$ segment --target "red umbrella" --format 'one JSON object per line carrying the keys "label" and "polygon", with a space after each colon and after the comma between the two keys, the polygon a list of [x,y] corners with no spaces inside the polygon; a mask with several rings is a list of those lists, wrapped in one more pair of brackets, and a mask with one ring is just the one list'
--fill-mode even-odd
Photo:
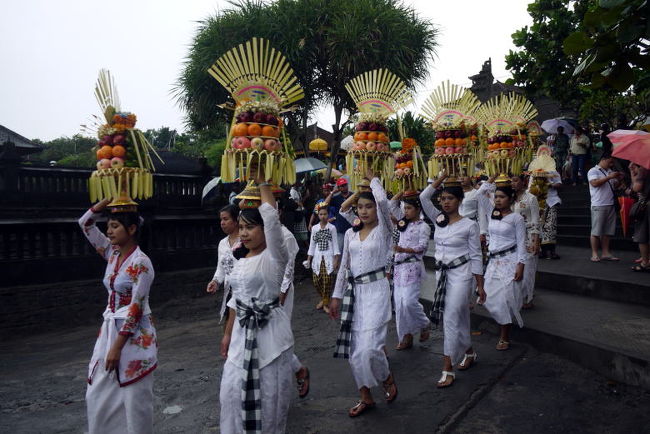
{"label": "red umbrella", "polygon": [[629,137],[632,136],[636,137],[650,134],[644,131],[638,130],[624,130],[620,129],[609,133],[607,136],[614,145],[622,144],[626,139],[629,140]]}
{"label": "red umbrella", "polygon": [[629,227],[630,222],[629,213],[631,208],[635,201],[629,197],[619,197],[618,199],[620,206],[620,213],[621,223],[623,231],[623,234],[626,238]]}
{"label": "red umbrella", "polygon": [[612,155],[615,157],[633,162],[647,169],[650,169],[650,134],[646,135],[630,135],[618,140],[618,144],[615,148]]}

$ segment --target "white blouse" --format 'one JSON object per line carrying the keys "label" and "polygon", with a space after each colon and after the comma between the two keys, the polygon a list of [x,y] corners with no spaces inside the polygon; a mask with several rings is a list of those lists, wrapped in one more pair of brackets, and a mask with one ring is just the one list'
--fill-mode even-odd
{"label": "white blouse", "polygon": [[516,213],[520,214],[524,219],[527,229],[530,234],[540,234],[539,226],[540,220],[539,206],[537,198],[528,191],[524,191],[520,198],[516,199],[514,203],[513,210]]}
{"label": "white blouse", "polygon": [[[250,306],[252,297],[264,303],[270,303],[279,297],[280,290],[289,256],[285,243],[277,210],[266,202],[258,208],[264,222],[264,232],[266,240],[266,248],[262,253],[248,258],[244,257],[236,261],[229,279],[233,294],[228,306],[236,310],[236,299]],[[274,360],[284,351],[292,347],[294,341],[289,319],[284,309],[277,308],[272,310],[265,326],[258,330],[257,335],[259,362],[259,367],[262,368]],[[245,347],[245,331],[235,319],[227,361],[242,367]]]}
{"label": "white blouse", "polygon": [[[338,238],[335,226],[330,223],[326,224],[325,228],[322,228],[320,222],[311,228],[311,235],[308,256],[312,256],[312,270],[316,275],[320,275],[320,268],[321,260],[325,260],[326,269],[328,274],[332,274],[334,271],[334,256],[341,254],[338,244]],[[315,240],[316,234],[322,230],[330,231],[331,240],[327,242],[327,248],[322,251]]]}
{"label": "white blouse", "polygon": [[236,246],[240,242],[238,237],[232,247],[230,244],[228,235],[218,243],[218,259],[217,268],[212,280],[220,284],[228,285],[228,278],[234,266],[235,260],[233,256],[233,246]]}
{"label": "white blouse", "polygon": [[526,227],[524,219],[520,214],[512,212],[500,220],[494,219],[490,219],[489,226],[489,248],[490,252],[499,252],[510,248],[516,245],[516,255],[518,263],[525,263],[527,259],[526,240]]}
{"label": "white blouse", "polygon": [[289,259],[285,268],[281,289],[281,293],[286,293],[292,287],[294,279],[295,259],[299,251],[299,247],[295,238],[289,229],[282,225],[282,232],[286,249],[287,249]]}
{"label": "white blouse", "polygon": [[[470,259],[470,267],[472,274],[483,275],[482,254],[480,244],[479,231],[479,227],[476,222],[464,216],[458,221],[443,227],[436,226],[434,234],[434,241],[435,251],[434,256],[436,260],[446,264],[462,256],[469,255]],[[431,197],[435,191],[431,184],[420,194],[420,198],[424,211],[434,223],[441,211],[432,204]],[[427,205],[425,209],[425,202]]]}

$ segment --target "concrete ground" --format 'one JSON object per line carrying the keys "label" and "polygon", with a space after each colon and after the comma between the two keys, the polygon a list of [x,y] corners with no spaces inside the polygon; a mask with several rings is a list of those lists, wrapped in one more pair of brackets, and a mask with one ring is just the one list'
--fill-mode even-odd
{"label": "concrete ground", "polygon": [[[527,433],[569,432],[582,433],[647,433],[650,422],[650,391],[619,384],[556,356],[540,353],[521,342],[515,342],[509,352],[494,351],[495,335],[473,332],[473,341],[480,358],[474,368],[459,374],[453,387],[443,390],[434,388],[440,373],[442,342],[440,332],[435,332],[432,339],[405,352],[393,351],[396,339],[393,326],[389,335],[389,357],[399,390],[398,400],[389,405],[382,402],[380,390],[373,391],[378,404],[376,409],[357,419],[351,419],[345,414],[358,398],[347,362],[331,358],[339,325],[312,309],[318,300],[309,280],[298,283],[294,313],[295,351],[312,372],[312,390],[306,400],[295,397],[289,414],[288,433],[430,433],[434,432]],[[86,426],[84,396],[87,365],[102,313],[97,311],[97,324],[7,340],[0,344],[0,432],[25,433],[83,433]],[[157,321],[160,365],[155,374],[155,433],[218,433],[218,391],[223,362],[218,355],[221,329],[216,317],[219,297],[181,298],[153,308]]]}

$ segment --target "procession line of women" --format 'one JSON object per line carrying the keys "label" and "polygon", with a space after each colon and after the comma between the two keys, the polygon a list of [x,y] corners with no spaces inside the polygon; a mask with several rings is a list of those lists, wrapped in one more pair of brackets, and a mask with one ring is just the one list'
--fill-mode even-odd
{"label": "procession line of women", "polygon": [[[398,350],[411,348],[416,333],[423,342],[429,337],[431,323],[443,331],[443,358],[438,388],[450,387],[456,379],[455,370],[468,370],[479,358],[471,344],[469,299],[474,291],[501,329],[497,350],[509,349],[511,324],[523,325],[519,310],[533,295],[526,290],[526,267],[533,268],[539,241],[534,230],[539,212],[515,178],[514,187],[489,181],[469,193],[477,202],[474,218],[465,217],[460,213],[467,188],[447,181],[444,174],[417,196],[403,192],[389,200],[378,178],[369,171],[370,191],[354,194],[341,208],[340,216],[353,221],[353,227],[346,232],[343,245],[339,247],[324,203],[320,223],[313,228],[308,260],[323,303],[332,318],[342,318],[334,356],[348,359],[360,398],[347,412],[354,418],[377,406],[370,389],[381,385],[384,400],[389,403],[398,397],[398,388],[387,357],[386,340],[392,313],[391,296],[386,267],[392,258]],[[298,247],[292,234],[281,225],[270,185],[259,178],[260,207],[239,210],[233,205],[220,211],[221,228],[227,236],[220,242],[217,270],[207,289],[213,293],[222,284],[225,296],[220,313],[225,322],[220,354],[225,358],[220,391],[220,430],[225,433],[256,432],[284,433],[294,383],[301,398],[309,392],[309,370],[296,358],[290,318],[293,304],[293,266]],[[108,202],[103,200],[79,219],[84,234],[108,263],[104,280],[110,298],[89,368],[87,397],[89,432],[153,432],[153,371],[157,365],[157,342],[147,298],[154,274],[152,264],[136,244],[140,223],[137,213],[116,212],[109,215],[107,237],[94,225]],[[420,218],[423,211],[436,225],[433,241],[437,284],[432,309],[427,316],[418,300],[424,272],[422,262],[431,230]],[[479,219],[486,221],[490,256],[484,271],[481,249]],[[329,283],[321,274],[332,277],[341,259],[331,299]],[[432,196],[441,188],[439,206],[433,205]],[[395,226],[399,237],[392,240]]]}

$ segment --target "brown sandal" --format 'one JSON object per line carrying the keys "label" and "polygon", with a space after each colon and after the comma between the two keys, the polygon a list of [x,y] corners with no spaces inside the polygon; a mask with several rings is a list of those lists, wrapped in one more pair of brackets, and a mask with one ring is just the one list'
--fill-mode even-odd
{"label": "brown sandal", "polygon": [[387,379],[387,380],[383,382],[384,396],[387,403],[391,403],[396,399],[398,394],[398,390],[393,377],[392,372]]}
{"label": "brown sandal", "polygon": [[296,379],[298,387],[299,397],[304,399],[308,395],[310,388],[310,373],[308,367],[303,367],[301,370],[305,369],[304,370],[305,373],[303,377],[298,377],[300,370],[296,374]]}
{"label": "brown sandal", "polygon": [[496,350],[500,351],[504,351],[509,349],[510,342],[500,339],[497,345],[496,346]]}
{"label": "brown sandal", "polygon": [[348,414],[351,418],[357,417],[364,413],[365,411],[373,409],[376,405],[375,402],[368,403],[364,401],[360,400],[355,406],[349,409]]}

